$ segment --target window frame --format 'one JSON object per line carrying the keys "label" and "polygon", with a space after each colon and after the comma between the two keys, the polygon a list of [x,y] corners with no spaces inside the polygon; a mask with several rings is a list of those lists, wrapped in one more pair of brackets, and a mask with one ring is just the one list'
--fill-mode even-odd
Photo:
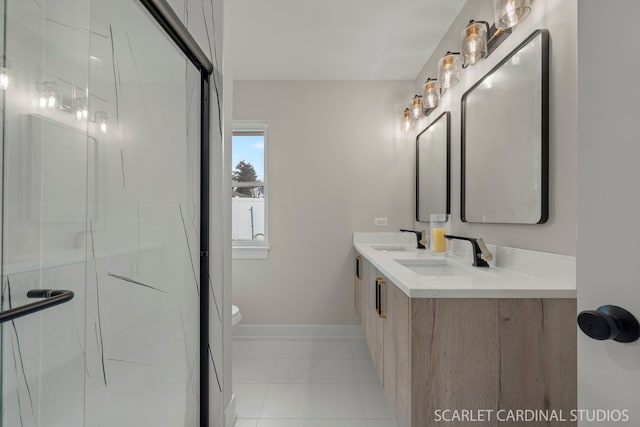
{"label": "window frame", "polygon": [[[232,259],[267,259],[270,248],[269,242],[270,238],[269,227],[269,205],[268,164],[268,123],[261,121],[248,121],[234,120],[232,123],[232,131],[231,158],[233,158],[233,137],[240,134],[249,134],[253,133],[262,135],[264,144],[264,160],[262,181],[256,181],[253,186],[249,183],[240,183],[244,185],[234,185],[235,181],[231,180],[231,192],[234,187],[242,186],[247,187],[262,186],[264,197],[264,241],[232,240]],[[231,164],[231,168],[230,173],[233,173],[235,165]],[[233,217],[232,219],[232,228],[233,226]]]}

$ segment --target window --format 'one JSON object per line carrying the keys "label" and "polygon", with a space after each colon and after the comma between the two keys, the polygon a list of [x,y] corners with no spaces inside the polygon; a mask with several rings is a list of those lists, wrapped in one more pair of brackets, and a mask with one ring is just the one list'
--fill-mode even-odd
{"label": "window", "polygon": [[234,122],[232,141],[232,235],[234,251],[234,258],[266,258],[268,249],[267,218],[266,146],[267,142],[267,127],[265,123]]}

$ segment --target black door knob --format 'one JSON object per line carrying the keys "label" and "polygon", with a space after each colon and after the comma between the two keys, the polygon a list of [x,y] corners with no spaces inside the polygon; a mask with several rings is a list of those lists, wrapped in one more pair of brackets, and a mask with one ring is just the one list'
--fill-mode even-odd
{"label": "black door knob", "polygon": [[599,340],[605,340],[612,339],[619,342],[628,343],[636,341],[640,336],[640,325],[637,320],[631,313],[624,309],[617,306],[609,305],[600,306],[597,310],[584,311],[579,314],[577,319],[579,327],[585,334],[594,339]]}

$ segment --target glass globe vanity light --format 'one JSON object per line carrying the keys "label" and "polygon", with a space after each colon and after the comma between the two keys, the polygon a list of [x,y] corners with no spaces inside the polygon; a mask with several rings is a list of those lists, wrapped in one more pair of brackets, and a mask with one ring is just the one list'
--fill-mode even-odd
{"label": "glass globe vanity light", "polygon": [[498,29],[507,29],[513,27],[525,19],[531,12],[531,0],[494,0],[495,26]]}

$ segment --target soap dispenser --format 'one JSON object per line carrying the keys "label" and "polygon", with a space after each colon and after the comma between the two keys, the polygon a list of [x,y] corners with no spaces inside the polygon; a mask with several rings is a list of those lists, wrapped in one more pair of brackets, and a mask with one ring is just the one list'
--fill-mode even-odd
{"label": "soap dispenser", "polygon": [[447,239],[443,236],[450,233],[450,214],[431,214],[430,219],[431,251],[438,253],[442,253],[447,251]]}

